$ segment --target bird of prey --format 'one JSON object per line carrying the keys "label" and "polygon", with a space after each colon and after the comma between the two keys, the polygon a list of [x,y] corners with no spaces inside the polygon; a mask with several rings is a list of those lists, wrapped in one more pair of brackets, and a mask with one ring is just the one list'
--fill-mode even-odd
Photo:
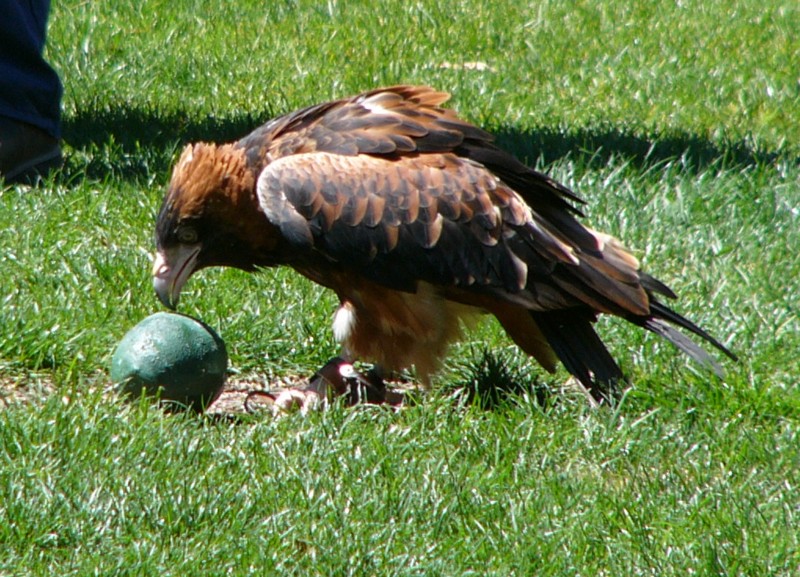
{"label": "bird of prey", "polygon": [[639,263],[616,238],[580,223],[580,198],[565,186],[526,165],[494,144],[492,135],[441,106],[450,95],[422,86],[393,86],[305,108],[271,120],[238,141],[225,144],[199,143],[187,146],[178,160],[157,218],[155,234],[154,288],[163,304],[173,309],[189,276],[205,267],[227,266],[250,271],[285,265],[337,294],[340,304],[333,317],[333,334],[343,347],[342,358],[372,362],[385,373],[413,366],[424,383],[440,365],[449,344],[460,336],[463,323],[472,315],[493,314],[516,345],[553,373],[559,360],[597,402],[609,402],[625,377],[593,328],[599,314],[613,315],[668,339],[689,356],[720,373],[719,363],[684,333],[692,333],[734,359],[734,355],[708,333],[664,304],[664,299],[676,297],[665,284],[641,270]]}

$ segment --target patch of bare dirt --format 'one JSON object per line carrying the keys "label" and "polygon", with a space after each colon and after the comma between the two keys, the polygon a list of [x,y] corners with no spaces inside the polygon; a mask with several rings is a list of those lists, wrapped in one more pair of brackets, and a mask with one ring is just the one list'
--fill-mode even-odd
{"label": "patch of bare dirt", "polygon": [[[303,389],[309,385],[309,378],[298,376],[287,376],[271,382],[265,378],[252,375],[228,378],[224,386],[223,391],[206,412],[211,415],[220,416],[253,413],[271,409],[275,399],[281,392],[293,389]],[[46,374],[4,375],[0,372],[0,410],[15,404],[43,402],[46,398],[58,393],[59,389]],[[390,382],[385,394],[385,403],[397,406],[402,405],[403,394],[414,387],[408,383]],[[111,396],[117,393],[109,383],[104,383],[108,376],[98,375],[97,381],[104,390],[105,395]]]}
{"label": "patch of bare dirt", "polygon": [[4,408],[13,404],[31,402],[37,400],[41,400],[49,396],[55,392],[56,388],[50,379],[45,375],[6,375],[0,374],[0,409]]}

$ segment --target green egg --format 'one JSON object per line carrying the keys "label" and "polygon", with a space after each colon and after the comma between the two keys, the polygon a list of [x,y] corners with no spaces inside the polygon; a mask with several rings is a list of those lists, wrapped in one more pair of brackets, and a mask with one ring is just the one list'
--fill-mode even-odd
{"label": "green egg", "polygon": [[201,412],[218,397],[224,384],[228,361],[224,342],[207,324],[188,316],[175,313],[160,312],[147,317],[134,327],[123,337],[113,355],[111,365],[111,377],[121,393],[138,399],[143,392],[148,396],[156,396],[172,408],[186,407]]}

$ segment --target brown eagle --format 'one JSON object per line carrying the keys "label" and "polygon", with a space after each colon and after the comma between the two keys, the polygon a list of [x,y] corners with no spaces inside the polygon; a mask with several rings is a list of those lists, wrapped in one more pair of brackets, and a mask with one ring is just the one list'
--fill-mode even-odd
{"label": "brown eagle", "polygon": [[387,372],[413,366],[425,383],[441,363],[449,343],[460,336],[462,322],[473,314],[492,313],[515,343],[550,372],[555,370],[558,359],[598,402],[610,399],[624,375],[592,327],[599,314],[615,315],[668,339],[686,354],[719,373],[719,364],[676,326],[700,337],[733,359],[734,355],[705,331],[663,304],[661,297],[676,297],[666,285],[641,270],[638,261],[615,238],[579,223],[579,199],[572,191],[495,146],[491,135],[441,106],[450,95],[422,86],[395,86],[309,107],[272,120],[235,143],[219,145],[202,143],[187,146],[176,165],[157,220],[154,287],[162,303],[174,309],[184,284],[194,272],[209,266],[229,266],[251,271],[284,264],[336,293],[341,303],[333,318],[333,331],[346,359],[370,361]]}

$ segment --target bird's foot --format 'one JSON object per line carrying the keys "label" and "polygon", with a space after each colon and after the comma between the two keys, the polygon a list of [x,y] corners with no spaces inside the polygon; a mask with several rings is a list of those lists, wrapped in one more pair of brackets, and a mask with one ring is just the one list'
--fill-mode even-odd
{"label": "bird's foot", "polygon": [[297,411],[298,410],[305,415],[310,411],[319,409],[324,405],[324,399],[316,391],[300,389],[287,389],[276,394],[270,408],[273,414],[277,416]]}

